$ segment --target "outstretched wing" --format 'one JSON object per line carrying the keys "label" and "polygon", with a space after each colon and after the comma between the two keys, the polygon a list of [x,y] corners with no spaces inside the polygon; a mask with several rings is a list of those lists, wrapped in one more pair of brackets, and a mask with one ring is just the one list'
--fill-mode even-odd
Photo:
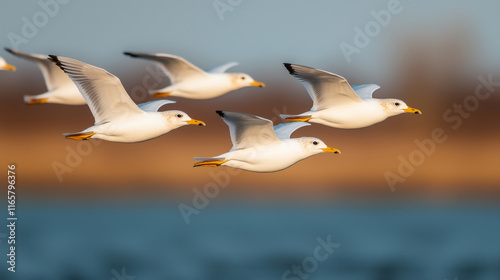
{"label": "outstretched wing", "polygon": [[54,64],[48,60],[46,55],[31,54],[18,51],[7,48],[5,50],[16,56],[20,57],[33,62],[37,63],[42,72],[47,88],[50,92],[58,88],[68,86],[72,86],[74,85],[70,78],[58,67]]}
{"label": "outstretched wing", "polygon": [[238,65],[240,63],[236,62],[232,62],[210,69],[210,70],[206,72],[213,73],[224,73],[229,69]]}
{"label": "outstretched wing", "polygon": [[179,83],[187,79],[194,79],[206,77],[209,75],[206,72],[192,64],[183,58],[182,57],[166,54],[156,54],[136,53],[124,52],[124,54],[129,56],[152,60],[158,63],[162,68],[173,84],[175,83]]}
{"label": "outstretched wing", "polygon": [[346,105],[346,104],[363,102],[362,100],[351,87],[345,78],[335,74],[320,70],[304,66],[287,63],[284,63],[284,65],[292,76],[296,78],[304,85],[313,101],[312,111],[317,111],[329,108]]}
{"label": "outstretched wing", "polygon": [[353,89],[361,99],[365,100],[367,99],[371,99],[374,91],[380,88],[380,86],[375,84],[364,84],[360,85],[353,85],[352,87]]}
{"label": "outstretched wing", "polygon": [[176,101],[166,100],[155,100],[157,101],[152,101],[144,103],[138,104],[137,106],[142,110],[148,112],[157,112],[162,106],[167,104],[176,103]]}
{"label": "outstretched wing", "polygon": [[228,111],[216,111],[223,119],[229,127],[231,138],[233,145],[233,150],[253,147],[264,146],[274,142],[280,141],[273,129],[273,125],[271,121],[260,117],[248,114]]}
{"label": "outstretched wing", "polygon": [[63,70],[77,86],[85,99],[95,119],[95,124],[101,124],[115,120],[120,119],[125,116],[130,116],[134,114],[142,115],[144,113],[131,99],[123,87],[119,79],[105,70],[73,59],[59,56],[49,55],[49,59]]}
{"label": "outstretched wing", "polygon": [[288,122],[290,123],[285,123],[278,125],[274,126],[274,130],[278,138],[282,140],[289,139],[290,139],[291,134],[296,130],[302,127],[306,126],[310,126],[312,124],[305,122]]}

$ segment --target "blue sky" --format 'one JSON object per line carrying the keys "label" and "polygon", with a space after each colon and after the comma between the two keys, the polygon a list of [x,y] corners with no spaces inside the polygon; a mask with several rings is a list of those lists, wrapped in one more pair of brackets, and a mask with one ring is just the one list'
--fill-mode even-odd
{"label": "blue sky", "polygon": [[[240,61],[240,70],[272,72],[282,70],[281,62],[293,62],[342,73],[342,68],[348,67],[363,75],[375,78],[382,78],[391,71],[380,66],[391,60],[395,43],[401,38],[412,38],[416,41],[427,39],[417,37],[423,34],[431,40],[439,40],[446,36],[446,30],[454,26],[466,26],[475,41],[478,62],[485,68],[494,68],[500,60],[498,28],[500,24],[498,13],[500,5],[497,1],[481,1],[481,6],[472,1],[398,1],[401,12],[392,16],[389,24],[381,30],[361,52],[352,56],[352,61],[348,63],[339,46],[343,42],[353,44],[356,26],[362,29],[373,19],[372,11],[377,12],[387,9],[392,0],[386,1],[262,1],[236,0],[194,1],[71,1],[66,4],[58,4],[58,12],[54,13],[27,43],[19,43],[18,50],[39,53],[49,53],[72,57],[104,67],[111,65],[132,62],[120,53],[126,51],[165,52],[183,56],[201,66],[207,68],[230,61]],[[23,16],[33,23],[33,17],[44,10],[38,1],[4,1],[0,12],[2,19],[0,34],[4,46],[13,47],[8,36],[13,33],[22,36]],[[222,6],[231,8],[223,13],[217,11],[215,6]],[[9,54],[2,51],[0,55],[12,60]],[[38,14],[39,20],[43,22],[43,17]],[[52,1],[42,0],[44,4]]]}

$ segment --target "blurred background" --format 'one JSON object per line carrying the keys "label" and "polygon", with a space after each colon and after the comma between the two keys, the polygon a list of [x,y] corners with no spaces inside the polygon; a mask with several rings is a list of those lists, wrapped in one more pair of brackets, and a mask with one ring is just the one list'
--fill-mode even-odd
{"label": "blurred background", "polygon": [[[25,105],[22,97],[47,91],[37,65],[0,50],[0,55],[17,68],[16,72],[0,71],[0,150],[2,166],[16,164],[17,200],[17,273],[0,270],[0,279],[244,279],[500,279],[500,196],[499,143],[500,67],[499,5],[497,1],[344,1],[257,1],[237,0],[193,1],[2,1],[0,33],[2,46],[26,52],[67,56],[104,68],[119,78],[136,103],[154,100],[144,94],[151,85],[143,80],[157,81],[157,88],[170,84],[167,77],[157,76],[152,62],[123,56],[123,51],[177,54],[205,70],[234,60],[240,64],[229,72],[243,72],[268,85],[264,88],[245,88],[211,100],[193,100],[171,97],[178,102],[161,109],[179,109],[207,123],[207,127],[184,127],[153,140],[133,145],[92,140],[81,142],[63,139],[62,133],[79,131],[94,124],[88,106]],[[342,151],[342,155],[319,155],[300,162],[282,172],[263,174],[220,168],[192,168],[194,156],[214,156],[231,149],[229,130],[214,110],[230,110],[256,114],[280,124],[279,114],[304,113],[313,105],[303,86],[284,69],[283,62],[301,64],[340,74],[352,84],[378,83],[375,98],[397,98],[422,111],[423,115],[401,115],[364,129],[342,130],[314,124],[296,131],[292,137],[313,136]],[[338,245],[325,261],[311,262],[318,240],[329,238]],[[8,228],[0,229],[1,261],[6,264]],[[7,197],[1,196],[1,217],[7,217]],[[303,274],[285,271],[304,264]],[[432,140],[436,130],[442,132],[438,142]]]}

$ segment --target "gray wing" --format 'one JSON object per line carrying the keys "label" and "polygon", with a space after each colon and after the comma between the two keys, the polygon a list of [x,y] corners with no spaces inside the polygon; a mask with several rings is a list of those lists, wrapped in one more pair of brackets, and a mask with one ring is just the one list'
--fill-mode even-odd
{"label": "gray wing", "polygon": [[162,68],[173,84],[175,83],[179,83],[187,79],[193,79],[206,77],[210,76],[206,72],[192,64],[183,58],[182,57],[166,54],[157,54],[135,53],[125,52],[124,54],[132,57],[136,57],[140,58],[147,59],[157,62]]}
{"label": "gray wing", "polygon": [[206,72],[213,73],[224,73],[229,69],[238,65],[240,64],[237,62],[229,62],[229,63],[213,68]]}
{"label": "gray wing", "polygon": [[372,99],[373,93],[376,90],[380,88],[380,86],[375,84],[364,84],[360,85],[354,85],[352,86],[353,90],[357,93],[360,98],[364,100],[368,99]]}
{"label": "gray wing", "polygon": [[260,117],[248,114],[228,111],[216,111],[223,119],[229,127],[231,138],[233,145],[233,150],[253,147],[264,146],[281,140],[277,136],[273,128],[273,125],[271,121]]}
{"label": "gray wing", "polygon": [[288,122],[290,123],[285,123],[278,125],[274,126],[274,130],[278,138],[282,140],[289,139],[290,139],[292,133],[296,130],[302,127],[306,126],[310,126],[312,124],[305,122]]}
{"label": "gray wing", "polygon": [[313,101],[312,111],[316,111],[348,104],[364,102],[362,100],[351,87],[345,78],[335,74],[320,70],[304,66],[287,63],[283,63],[291,75],[298,79],[305,87],[310,96]]}
{"label": "gray wing", "polygon": [[157,101],[152,101],[144,103],[138,104],[137,106],[142,110],[148,112],[157,112],[162,106],[167,104],[176,103],[176,101],[166,100],[155,100]]}
{"label": "gray wing", "polygon": [[62,69],[73,81],[79,89],[87,103],[95,119],[95,124],[101,124],[120,119],[124,117],[128,117],[134,114],[141,115],[145,113],[134,103],[125,90],[119,79],[105,70],[76,60],[64,57],[49,55],[49,59]]}
{"label": "gray wing", "polygon": [[37,63],[42,72],[47,88],[50,92],[60,87],[75,86],[71,80],[61,69],[53,63],[48,60],[46,55],[31,54],[13,50],[8,48],[4,49],[14,55],[33,62]]}

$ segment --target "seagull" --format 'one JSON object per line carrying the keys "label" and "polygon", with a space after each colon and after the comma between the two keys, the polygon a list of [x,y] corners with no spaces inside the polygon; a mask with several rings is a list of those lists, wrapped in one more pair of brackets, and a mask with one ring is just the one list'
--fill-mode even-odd
{"label": "seagull", "polygon": [[12,72],[16,71],[16,67],[7,63],[4,58],[0,57],[0,70],[5,70],[12,71]]}
{"label": "seagull", "polygon": [[118,78],[105,70],[71,58],[49,55],[49,59],[62,69],[77,86],[85,99],[95,119],[95,125],[80,132],[64,134],[67,139],[86,140],[93,138],[116,142],[132,143],[145,141],[166,134],[172,130],[189,124],[205,126],[204,122],[190,118],[186,113],[177,110],[158,112],[159,108],[166,104],[176,102],[167,100],[158,100],[136,105],[129,96]]}
{"label": "seagull", "polygon": [[30,104],[34,104],[53,103],[69,105],[85,105],[86,103],[84,98],[75,85],[68,76],[55,65],[48,60],[46,55],[31,54],[13,50],[5,47],[5,50],[18,57],[37,63],[42,72],[48,91],[42,94],[36,95],[25,95],[24,98],[25,103]]}
{"label": "seagull", "polygon": [[308,137],[290,139],[290,135],[299,128],[311,124],[295,122],[281,124],[273,127],[273,123],[267,119],[252,115],[243,113],[227,111],[216,111],[223,119],[229,127],[231,139],[233,144],[232,149],[228,152],[215,157],[201,158],[202,157],[195,158],[196,162],[193,167],[204,166],[214,167],[217,166],[226,166],[256,172],[273,172],[282,170],[287,168],[301,160],[320,153],[327,152],[339,154],[340,150],[329,147],[322,141],[316,138]]}
{"label": "seagull", "polygon": [[351,87],[345,78],[338,75],[321,70],[299,65],[284,63],[284,65],[292,76],[296,78],[304,85],[313,101],[313,105],[310,111],[297,115],[281,115],[282,118],[291,121],[297,121],[317,123],[333,127],[347,129],[352,129],[366,127],[382,121],[389,117],[405,113],[421,114],[420,110],[408,106],[402,100],[394,99],[382,99],[372,98],[373,92],[381,87],[374,84],[369,84],[359,85]]}
{"label": "seagull", "polygon": [[163,89],[149,91],[153,97],[162,97],[173,96],[194,99],[208,99],[218,97],[231,91],[250,86],[265,87],[265,84],[256,81],[248,75],[243,73],[225,73],[228,69],[239,64],[235,62],[228,63],[215,68],[207,72],[197,67],[181,57],[168,54],[157,54],[135,53],[126,52],[123,54],[133,57],[137,57],[152,60],[159,64],[164,73],[169,77],[171,84]]}

